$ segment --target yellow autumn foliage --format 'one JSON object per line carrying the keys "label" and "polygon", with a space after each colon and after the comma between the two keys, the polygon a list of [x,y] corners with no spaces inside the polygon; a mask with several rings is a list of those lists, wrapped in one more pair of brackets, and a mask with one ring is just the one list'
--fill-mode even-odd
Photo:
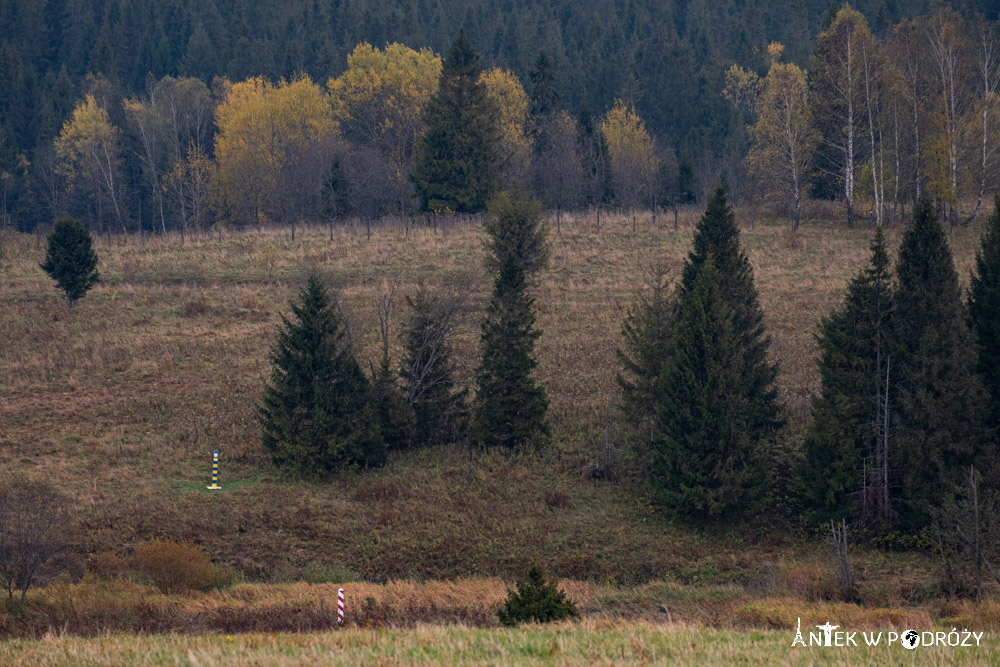
{"label": "yellow autumn foliage", "polygon": [[256,224],[265,220],[269,203],[274,199],[280,171],[298,158],[300,153],[314,143],[329,138],[337,132],[337,126],[320,88],[305,76],[288,83],[283,80],[276,85],[260,77],[229,85],[225,98],[216,111],[217,134],[215,141],[217,168],[213,194],[221,211],[236,219]]}
{"label": "yellow autumn foliage", "polygon": [[613,180],[615,185],[616,199],[624,206],[632,207],[638,204],[641,192],[655,174],[657,167],[653,141],[640,117],[631,103],[626,103],[619,99],[611,110],[607,112],[601,124],[601,130],[607,144]]}
{"label": "yellow autumn foliage", "polygon": [[422,113],[425,104],[437,89],[442,67],[441,58],[426,47],[418,51],[394,42],[382,50],[361,42],[348,57],[348,68],[343,74],[328,81],[329,102],[334,116],[346,137],[378,145],[385,153],[399,159],[409,158],[423,130]]}
{"label": "yellow autumn foliage", "polygon": [[107,111],[99,106],[92,95],[87,95],[85,99],[78,103],[71,116],[63,126],[61,132],[54,142],[54,148],[59,161],[59,170],[66,178],[71,187],[94,176],[100,178],[100,161],[109,161],[116,166],[120,160],[118,155],[120,138],[120,130],[111,124]]}
{"label": "yellow autumn foliage", "polygon": [[532,148],[532,142],[527,130],[529,99],[519,79],[511,71],[501,68],[493,68],[480,74],[480,82],[485,85],[488,97],[493,100],[499,110],[499,126],[501,137],[501,164],[505,174],[523,174],[529,165]]}

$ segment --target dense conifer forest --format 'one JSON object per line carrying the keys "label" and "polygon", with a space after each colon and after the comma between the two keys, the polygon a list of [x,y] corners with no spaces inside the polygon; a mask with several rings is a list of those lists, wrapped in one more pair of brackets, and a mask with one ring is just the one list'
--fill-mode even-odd
{"label": "dense conifer forest", "polygon": [[[658,165],[655,176],[559,173],[558,183],[531,183],[549,209],[609,203],[648,208],[700,198],[722,176],[739,202],[755,193],[746,178],[762,165],[744,159],[755,138],[766,143],[766,132],[749,132],[767,109],[748,110],[746,88],[733,95],[732,65],[759,79],[753,101],[767,102],[765,76],[776,61],[807,76],[818,56],[817,35],[829,28],[840,5],[822,0],[637,1],[623,3],[492,1],[470,6],[452,1],[362,2],[246,2],[225,0],[115,3],[101,0],[13,0],[0,6],[0,204],[5,222],[27,230],[67,212],[93,220],[111,210],[115,229],[163,229],[185,225],[190,212],[175,209],[201,205],[181,181],[208,177],[196,157],[180,170],[175,169],[192,143],[210,160],[215,156],[213,110],[230,96],[230,81],[292,82],[306,77],[320,88],[346,74],[359,46],[370,44],[376,52],[394,43],[443,55],[462,29],[486,72],[497,69],[489,87],[505,100],[500,118],[512,128],[523,124],[530,150],[534,171],[553,172],[545,164],[565,162],[567,134],[601,135],[605,115],[619,105],[634,116],[650,144],[646,163]],[[407,174],[414,160],[413,141],[385,147],[390,138],[369,136],[365,149],[339,156],[327,182],[345,185],[322,205],[302,205],[298,196],[266,213],[270,219],[306,213],[377,215],[409,211],[415,202]],[[106,113],[114,174],[91,173],[88,178],[116,183],[88,185],[66,165],[68,148],[52,150],[55,141],[89,94]],[[900,26],[922,34],[931,26],[899,23],[947,7],[894,0],[862,0],[854,4],[874,38],[886,46],[900,41]],[[997,7],[983,0],[952,3],[969,28],[959,32],[968,53],[960,54],[963,85],[976,86],[975,26],[996,17]],[[828,148],[834,137],[824,131],[813,173],[802,186],[808,196],[840,197]],[[170,94],[174,128],[169,141],[163,137],[160,115],[159,100],[166,92],[164,81],[184,84],[182,94]],[[389,193],[369,193],[349,177],[360,169],[381,177]],[[195,127],[177,127],[177,107],[203,106]],[[358,133],[342,112],[338,134],[358,144]],[[224,215],[226,194],[214,193],[211,216]],[[840,122],[813,114],[820,131]],[[809,80],[810,93],[821,100],[822,81]],[[526,180],[514,165],[504,180]],[[419,115],[425,93],[406,112]],[[518,153],[518,141],[509,138],[505,153]],[[932,61],[920,65],[932,78]],[[591,163],[583,172],[608,169]],[[589,175],[605,184],[581,183]],[[163,201],[172,189],[176,195],[170,205]],[[889,144],[888,130],[876,140]],[[642,189],[630,181],[646,179]]]}

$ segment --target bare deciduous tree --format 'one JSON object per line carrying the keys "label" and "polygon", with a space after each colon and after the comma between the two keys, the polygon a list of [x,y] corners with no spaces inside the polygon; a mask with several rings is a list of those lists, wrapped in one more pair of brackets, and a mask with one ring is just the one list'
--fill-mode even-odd
{"label": "bare deciduous tree", "polygon": [[421,284],[416,294],[406,299],[412,311],[412,317],[404,337],[405,356],[400,371],[404,386],[404,401],[414,409],[418,440],[427,445],[459,438],[467,420],[465,401],[467,390],[459,380],[459,367],[453,356],[454,346],[461,335],[465,333],[464,326],[469,309],[466,292],[457,286],[431,291]]}
{"label": "bare deciduous tree", "polygon": [[840,523],[830,522],[831,533],[834,546],[835,557],[837,561],[842,591],[846,602],[855,602],[859,601],[858,593],[853,581],[848,554],[848,547],[846,521],[842,519]]}
{"label": "bare deciduous tree", "polygon": [[984,492],[981,476],[974,466],[969,468],[967,477],[940,506],[932,512],[932,528],[928,530],[929,537],[935,544],[942,560],[945,580],[951,596],[955,597],[960,585],[963,571],[968,572],[963,565],[970,569],[974,583],[976,600],[981,600],[984,568],[1000,584],[1000,576],[990,562],[988,552],[997,542],[1000,531],[997,522],[996,496]]}
{"label": "bare deciduous tree", "polygon": [[19,591],[22,603],[29,589],[47,564],[66,546],[68,519],[64,500],[49,483],[15,478],[0,486],[0,582],[11,598]]}

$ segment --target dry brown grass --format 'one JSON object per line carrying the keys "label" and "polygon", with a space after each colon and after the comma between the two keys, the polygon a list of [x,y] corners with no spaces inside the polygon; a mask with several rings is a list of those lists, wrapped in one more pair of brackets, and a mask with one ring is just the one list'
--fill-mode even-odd
{"label": "dry brown grass", "polygon": [[[518,575],[535,558],[558,576],[625,584],[667,578],[694,584],[727,585],[790,588],[810,599],[823,599],[826,589],[808,581],[827,566],[824,544],[795,546],[780,529],[704,534],[666,523],[649,502],[642,470],[622,442],[622,473],[614,484],[585,481],[577,471],[592,461],[616,398],[614,352],[625,307],[654,262],[665,262],[676,275],[686,255],[697,213],[684,212],[676,234],[669,216],[655,227],[641,214],[634,235],[630,216],[603,216],[600,233],[592,217],[563,215],[561,235],[552,234],[552,260],[536,287],[540,329],[538,376],[548,389],[554,437],[552,447],[534,456],[479,455],[469,477],[465,451],[447,447],[395,455],[385,469],[367,474],[344,474],[325,484],[299,484],[271,468],[260,446],[254,407],[268,372],[268,353],[279,318],[311,269],[338,287],[362,363],[376,355],[377,331],[373,301],[398,278],[398,294],[412,293],[418,279],[432,285],[460,276],[476,303],[484,302],[489,286],[481,268],[482,230],[468,223],[441,230],[388,226],[335,228],[332,243],[325,228],[300,228],[293,243],[287,230],[252,231],[199,238],[114,239],[97,243],[104,282],[69,311],[37,265],[43,256],[32,236],[14,236],[0,295],[0,465],[53,480],[75,497],[80,511],[76,575],[89,567],[111,571],[143,540],[165,538],[196,543],[217,562],[253,580],[336,579],[351,575],[369,580]],[[789,420],[788,441],[796,444],[807,421],[809,397],[818,389],[812,336],[819,317],[838,302],[847,280],[866,260],[869,232],[814,220],[792,236],[783,225],[762,224],[744,233],[781,372],[780,389]],[[933,564],[919,558],[900,576],[900,559],[871,553],[858,560],[873,593],[888,602],[917,599],[934,586]],[[949,234],[962,279],[967,280],[982,221]],[[467,376],[476,359],[476,326],[470,326],[457,351]],[[222,450],[221,493],[204,491],[214,448]],[[886,575],[915,581],[909,590],[878,589]],[[806,563],[805,569],[780,571],[790,563]],[[894,247],[901,235],[898,229],[888,235]],[[396,332],[405,308],[399,300]]]}
{"label": "dry brown grass", "polygon": [[[428,623],[456,623],[471,627],[499,627],[496,610],[501,606],[512,583],[493,578],[451,581],[323,584],[244,584],[204,593],[162,594],[156,588],[120,580],[105,582],[89,578],[79,583],[60,582],[32,593],[20,614],[0,613],[0,637],[39,637],[51,632],[90,636],[122,632],[149,634],[169,632],[199,633],[304,632],[337,628],[337,588],[345,588],[347,627],[409,628]],[[787,629],[795,626],[797,617],[810,627],[832,618],[855,630],[901,629],[906,628],[929,629],[947,624],[994,632],[1000,630],[1000,604],[992,600],[977,606],[969,601],[902,607],[868,606],[807,600],[793,593],[758,593],[738,586],[686,585],[659,581],[632,588],[569,580],[558,584],[578,606],[584,619],[623,622],[679,623],[725,629]]]}

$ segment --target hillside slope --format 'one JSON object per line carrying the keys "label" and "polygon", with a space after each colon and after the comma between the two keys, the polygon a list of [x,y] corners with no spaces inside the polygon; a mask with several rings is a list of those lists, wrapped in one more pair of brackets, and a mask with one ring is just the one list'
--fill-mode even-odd
{"label": "hillside slope", "polygon": [[[0,290],[0,466],[47,478],[76,500],[82,525],[73,547],[78,572],[101,553],[126,557],[137,543],[157,536],[195,541],[216,560],[255,580],[374,580],[520,574],[528,560],[539,559],[559,576],[592,581],[639,582],[662,578],[680,581],[749,584],[767,579],[793,562],[825,562],[823,544],[796,545],[784,530],[745,526],[723,534],[703,533],[666,522],[649,503],[642,465],[620,427],[614,429],[619,462],[615,481],[592,482],[579,473],[601,446],[616,399],[614,352],[625,307],[653,262],[666,261],[675,276],[688,249],[696,213],[684,215],[680,233],[640,215],[634,235],[631,218],[604,218],[599,233],[592,219],[563,217],[561,235],[552,234],[552,259],[536,290],[540,313],[539,376],[550,394],[553,444],[536,455],[475,454],[453,446],[395,455],[384,470],[340,475],[327,483],[303,484],[275,472],[261,448],[255,416],[278,319],[312,267],[339,289],[362,365],[375,360],[377,336],[374,300],[399,280],[393,328],[399,333],[407,311],[401,295],[412,293],[418,278],[431,285],[458,278],[481,304],[488,287],[481,268],[482,236],[479,226],[407,230],[393,226],[336,228],[332,242],[323,228],[301,230],[293,243],[286,232],[241,233],[193,240],[116,238],[97,244],[104,281],[70,311],[38,267],[42,254],[32,236],[11,236],[12,251]],[[762,225],[744,234],[780,367],[780,389],[789,420],[787,443],[794,450],[808,416],[809,395],[818,389],[812,335],[818,318],[838,302],[848,278],[865,260],[869,235],[816,221],[790,236],[783,226]],[[950,235],[960,275],[967,280],[981,222]],[[474,365],[478,327],[471,321],[458,354],[467,372]],[[222,451],[221,493],[205,492],[213,448]],[[895,566],[873,556],[871,575]],[[898,229],[889,235],[894,248],[901,235]]]}

